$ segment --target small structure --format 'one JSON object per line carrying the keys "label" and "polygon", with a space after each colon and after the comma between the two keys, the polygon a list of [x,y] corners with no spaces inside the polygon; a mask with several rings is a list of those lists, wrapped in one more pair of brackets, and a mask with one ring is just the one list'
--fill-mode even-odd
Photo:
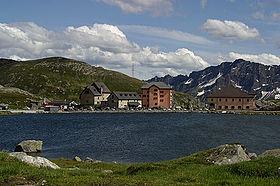
{"label": "small structure", "polygon": [[112,92],[110,96],[108,98],[107,105],[108,107],[117,108],[129,108],[134,107],[132,108],[141,107],[142,105],[141,96],[135,92]]}
{"label": "small structure", "polygon": [[152,108],[159,107],[172,108],[173,104],[173,95],[174,89],[170,86],[162,82],[151,82],[143,86],[142,87],[142,101],[143,107],[148,107]]}
{"label": "small structure", "polygon": [[232,86],[228,86],[220,89],[219,90],[214,92],[206,98],[209,105],[210,109],[213,108],[219,110],[251,110],[255,109],[255,96],[256,95],[247,93],[238,88]]}
{"label": "small structure", "polygon": [[106,85],[102,82],[95,82],[90,86],[85,87],[81,94],[80,95],[80,104],[83,105],[101,105],[102,102],[106,102],[111,92]]}
{"label": "small structure", "polygon": [[68,111],[71,106],[72,106],[71,103],[73,102],[66,100],[55,100],[53,101],[48,103],[48,105],[46,105],[45,106],[46,109],[46,106],[55,106],[59,107],[60,110],[64,111]]}

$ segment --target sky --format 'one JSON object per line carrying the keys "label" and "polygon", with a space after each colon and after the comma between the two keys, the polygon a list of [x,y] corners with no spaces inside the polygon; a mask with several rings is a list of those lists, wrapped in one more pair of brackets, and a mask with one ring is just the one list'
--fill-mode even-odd
{"label": "sky", "polygon": [[227,61],[231,62],[239,58],[268,65],[280,65],[280,0],[1,0],[0,5],[0,58],[8,58],[16,60],[26,60],[57,56],[65,57],[83,61],[95,66],[101,66],[107,69],[114,70],[145,80],[157,76],[163,76],[168,74],[175,76],[180,74],[187,75],[193,71],[201,70],[212,65],[218,65],[223,62]]}

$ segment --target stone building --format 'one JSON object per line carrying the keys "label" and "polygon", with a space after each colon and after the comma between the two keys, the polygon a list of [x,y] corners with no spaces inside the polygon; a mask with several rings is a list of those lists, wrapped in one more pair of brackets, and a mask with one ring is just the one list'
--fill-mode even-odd
{"label": "stone building", "polygon": [[173,104],[173,95],[174,89],[170,86],[162,82],[151,82],[143,86],[142,87],[142,103],[143,107],[158,108],[156,107],[172,108]]}
{"label": "stone building", "polygon": [[90,86],[85,87],[81,94],[80,95],[80,104],[83,105],[101,105],[102,102],[106,102],[111,92],[106,85],[102,82],[95,82]]}
{"label": "stone building", "polygon": [[129,108],[133,107],[134,108],[143,106],[142,105],[141,96],[135,92],[112,92],[108,99],[106,106],[108,107],[115,108]]}
{"label": "stone building", "polygon": [[206,98],[210,108],[213,108],[217,110],[251,110],[255,109],[255,96],[256,95],[247,93],[238,88],[231,86],[227,86],[229,87],[224,87],[214,92]]}

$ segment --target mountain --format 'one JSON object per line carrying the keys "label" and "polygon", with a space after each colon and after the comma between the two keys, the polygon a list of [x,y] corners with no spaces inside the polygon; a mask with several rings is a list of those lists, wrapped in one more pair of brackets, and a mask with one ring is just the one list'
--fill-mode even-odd
{"label": "mountain", "polygon": [[41,97],[64,100],[64,99],[79,101],[79,95],[85,86],[91,85],[93,82],[98,81],[105,83],[111,91],[134,91],[140,93],[141,91],[141,87],[145,82],[128,76],[118,72],[107,70],[101,67],[92,66],[87,63],[60,57],[51,57],[42,59],[26,61],[15,61],[7,59],[0,59],[0,85],[7,87],[15,87]]}
{"label": "mountain", "polygon": [[261,91],[271,91],[275,89],[280,86],[280,66],[276,65],[270,66],[243,60],[244,59],[239,59],[232,62],[224,62],[217,66],[211,66],[203,70],[199,71],[192,72],[189,76],[185,75],[181,75],[174,77],[169,75],[159,78],[160,77],[155,77],[147,81],[162,81],[171,85],[177,91],[189,93],[192,95],[197,96],[204,100],[207,95],[212,91],[225,86],[232,85],[250,93],[255,93],[259,98],[261,95]]}

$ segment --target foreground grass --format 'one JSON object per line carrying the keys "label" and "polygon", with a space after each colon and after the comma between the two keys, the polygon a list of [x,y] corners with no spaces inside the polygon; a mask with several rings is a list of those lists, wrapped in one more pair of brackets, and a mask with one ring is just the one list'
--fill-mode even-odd
{"label": "foreground grass", "polygon": [[21,162],[13,158],[2,152],[0,155],[0,184],[8,185],[13,184],[40,184],[46,181],[45,185],[280,185],[280,177],[277,170],[280,165],[280,158],[270,157],[262,158],[248,162],[244,162],[232,165],[217,166],[207,162],[204,156],[206,152],[200,153],[180,159],[157,163],[129,164],[101,163],[81,163],[66,159],[51,160],[63,168],[59,170],[55,170],[48,168],[37,168]]}

